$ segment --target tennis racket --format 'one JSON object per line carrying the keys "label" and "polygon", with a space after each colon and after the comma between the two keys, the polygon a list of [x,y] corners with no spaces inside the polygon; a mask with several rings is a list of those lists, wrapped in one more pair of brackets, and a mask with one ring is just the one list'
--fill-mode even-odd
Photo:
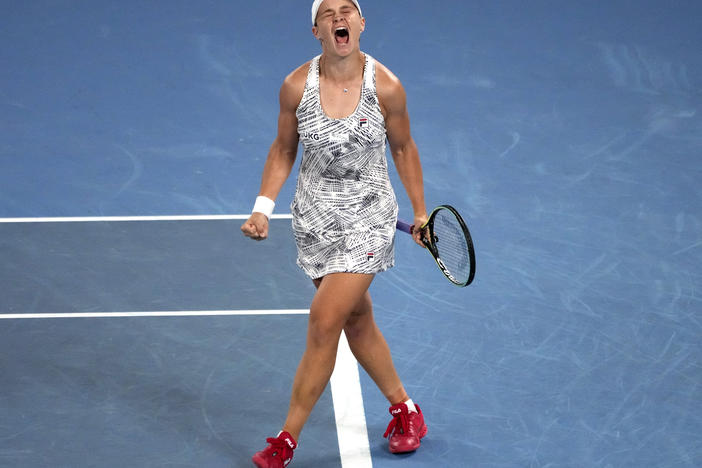
{"label": "tennis racket", "polygon": [[[464,221],[456,209],[448,205],[440,205],[432,211],[427,221],[421,228],[425,232],[421,240],[436,262],[439,268],[449,281],[456,285],[461,287],[469,285],[474,279],[476,267],[474,247],[469,231]],[[415,226],[398,219],[397,224],[397,229],[409,234],[413,233]]]}

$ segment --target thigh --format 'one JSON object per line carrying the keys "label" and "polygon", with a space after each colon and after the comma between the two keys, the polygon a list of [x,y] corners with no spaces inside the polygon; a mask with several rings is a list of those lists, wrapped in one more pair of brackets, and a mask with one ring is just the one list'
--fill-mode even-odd
{"label": "thigh", "polygon": [[314,280],[317,290],[310,309],[310,320],[326,317],[343,325],[351,314],[363,300],[374,277],[372,274],[344,273],[334,273],[326,276],[322,279]]}

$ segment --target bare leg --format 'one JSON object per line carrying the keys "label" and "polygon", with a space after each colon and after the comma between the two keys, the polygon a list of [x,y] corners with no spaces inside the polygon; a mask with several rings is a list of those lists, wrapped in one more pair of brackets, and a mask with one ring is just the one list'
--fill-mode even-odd
{"label": "bare leg", "polygon": [[399,377],[394,366],[389,348],[386,341],[374,320],[370,293],[366,291],[344,326],[344,330],[352,352],[360,364],[374,381],[380,390],[392,405],[404,402],[409,398]]}
{"label": "bare leg", "polygon": [[283,429],[288,432],[297,440],[308,417],[329,381],[334,367],[339,339],[342,329],[372,282],[373,275],[344,273],[326,275],[322,283],[316,282],[318,290],[311,304],[306,349],[300,362],[294,379],[289,410]]}

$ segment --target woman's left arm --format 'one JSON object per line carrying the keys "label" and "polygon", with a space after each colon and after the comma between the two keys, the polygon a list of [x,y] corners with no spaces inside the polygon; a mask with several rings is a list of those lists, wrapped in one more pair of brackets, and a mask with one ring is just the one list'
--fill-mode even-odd
{"label": "woman's left arm", "polygon": [[[410,129],[410,121],[406,103],[406,94],[400,81],[385,67],[379,65],[377,76],[377,91],[382,112],[384,116],[387,135],[391,153],[400,178],[411,202],[414,214],[414,226],[420,226],[426,222],[427,216],[424,196],[422,167],[417,147],[412,137]],[[417,229],[413,235],[416,242],[423,246],[420,237],[420,233]]]}

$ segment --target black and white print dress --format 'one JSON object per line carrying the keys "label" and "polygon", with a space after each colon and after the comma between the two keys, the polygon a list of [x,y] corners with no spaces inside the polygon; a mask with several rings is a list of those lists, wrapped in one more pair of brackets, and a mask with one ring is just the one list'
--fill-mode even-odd
{"label": "black and white print dress", "polygon": [[386,270],[394,265],[394,238],[398,207],[389,177],[385,151],[386,135],[384,119],[379,106],[375,83],[375,60],[366,53],[365,60],[363,87],[359,104],[353,113],[345,118],[335,119],[328,117],[322,109],[319,82],[319,56],[313,59],[310,66],[302,99],[296,111],[300,140],[304,148],[294,199],[291,205],[293,220],[292,224],[298,251],[297,263],[310,278],[317,279],[331,273],[346,272],[371,274]]}

